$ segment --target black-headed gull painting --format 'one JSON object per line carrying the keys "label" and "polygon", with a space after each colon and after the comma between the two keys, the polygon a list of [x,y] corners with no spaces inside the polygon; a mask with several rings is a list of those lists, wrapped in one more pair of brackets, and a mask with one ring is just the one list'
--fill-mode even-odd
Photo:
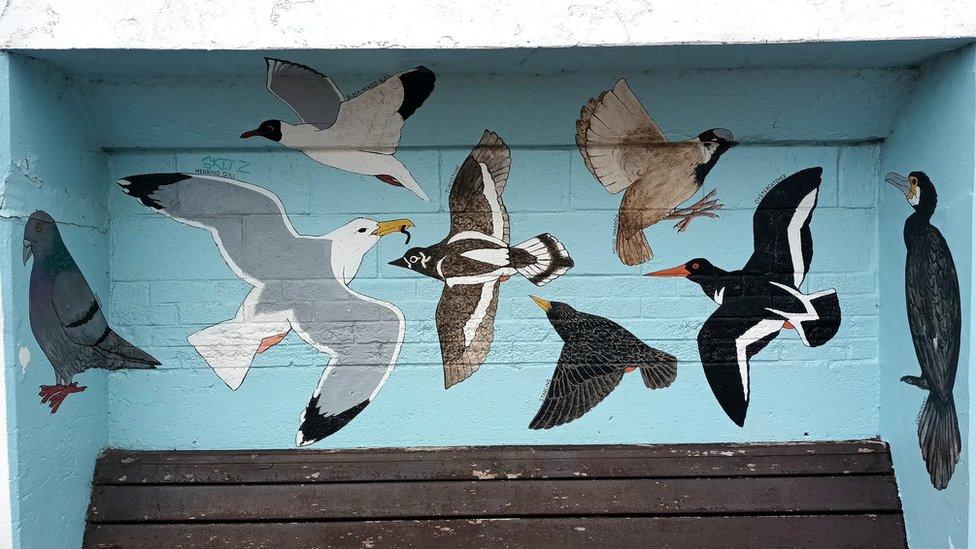
{"label": "black-headed gull painting", "polygon": [[263,137],[302,152],[316,162],[354,173],[373,176],[387,184],[408,189],[426,202],[430,199],[408,170],[395,156],[405,121],[423,104],[433,90],[436,77],[430,69],[420,66],[392,76],[369,87],[357,95],[346,98],[331,78],[307,66],[278,59],[266,58],[268,90],[292,108],[301,120],[301,124],[292,124],[276,119],[265,120],[255,129],[243,133],[240,138]]}
{"label": "black-headed gull painting", "polygon": [[309,445],[336,432],[361,412],[376,396],[396,365],[404,334],[404,314],[394,305],[358,293],[349,287],[367,253],[384,235],[404,231],[414,225],[406,218],[380,222],[359,217],[323,236],[306,236],[298,234],[285,213],[281,200],[268,190],[246,183],[218,177],[170,173],[129,176],[118,181],[124,192],[170,218],[211,233],[223,259],[236,275],[253,287],[234,317],[190,335],[187,339],[226,384],[235,390],[242,384],[256,354],[261,353],[283,340],[290,331],[319,351],[332,356],[300,419],[297,445]]}

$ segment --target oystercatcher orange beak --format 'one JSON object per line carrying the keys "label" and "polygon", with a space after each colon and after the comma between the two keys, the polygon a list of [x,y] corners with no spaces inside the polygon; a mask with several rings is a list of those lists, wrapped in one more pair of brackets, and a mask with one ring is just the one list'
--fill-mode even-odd
{"label": "oystercatcher orange beak", "polygon": [[645,276],[658,277],[686,277],[691,274],[684,264],[670,268],[646,273]]}

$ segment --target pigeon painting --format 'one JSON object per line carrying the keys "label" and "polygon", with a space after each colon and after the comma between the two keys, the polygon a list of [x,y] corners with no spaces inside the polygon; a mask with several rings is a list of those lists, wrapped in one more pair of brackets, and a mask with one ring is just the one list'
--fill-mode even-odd
{"label": "pigeon painting", "polygon": [[360,294],[349,287],[360,267],[364,256],[385,235],[405,231],[414,224],[404,218],[379,222],[359,217],[323,236],[298,235],[288,218],[280,199],[268,190],[247,183],[216,177],[171,173],[130,176],[118,181],[124,192],[140,200],[142,204],[184,224],[210,231],[224,260],[236,275],[253,287],[233,318],[188,336],[188,341],[232,390],[240,387],[255,355],[281,342],[290,331],[319,351],[332,356],[301,417],[297,445],[308,445],[337,432],[359,414],[376,396],[395,366],[404,336],[404,318],[397,306]]}
{"label": "pigeon painting", "polygon": [[407,169],[395,156],[404,123],[425,101],[433,90],[436,78],[430,69],[420,66],[390,77],[367,88],[357,95],[346,98],[330,78],[304,65],[267,57],[267,90],[294,109],[301,122],[295,125],[276,119],[265,120],[255,129],[243,133],[240,138],[263,137],[302,152],[317,162],[353,173],[372,176],[389,185],[406,188],[425,201],[431,200]]}
{"label": "pigeon painting", "polygon": [[750,400],[750,360],[784,330],[795,331],[800,341],[808,347],[819,347],[830,341],[839,332],[841,313],[837,291],[829,289],[808,293],[800,290],[813,260],[813,241],[810,225],[818,199],[822,168],[816,167],[799,171],[775,184],[761,200],[753,216],[753,253],[741,269],[729,271],[720,268],[703,258],[695,258],[673,268],[646,273],[656,277],[683,277],[699,285],[704,294],[718,306],[701,327],[697,338],[699,352],[705,375],[714,395],[727,416],[738,426],[744,426]]}
{"label": "pigeon painting", "polygon": [[23,253],[24,265],[33,256],[29,287],[29,318],[32,331],[39,346],[52,365],[55,373],[55,384],[40,386],[41,402],[49,405],[52,413],[56,413],[68,395],[84,391],[86,387],[73,381],[74,376],[92,368],[109,370],[130,369],[150,369],[160,364],[156,359],[128,342],[111,329],[107,323],[97,299],[80,269],[65,245],[54,219],[45,211],[35,211],[29,218],[24,230]]}
{"label": "pigeon painting", "polygon": [[470,377],[480,366],[488,354],[494,335],[494,318],[496,313],[500,284],[517,274],[540,286],[557,278],[573,267],[573,261],[563,245],[549,233],[541,234],[514,246],[509,246],[509,217],[502,198],[511,165],[510,151],[498,135],[487,130],[459,168],[450,192],[451,224],[449,234],[439,243],[426,247],[411,248],[400,258],[389,263],[442,281],[445,285],[435,313],[444,369],[445,389]]}
{"label": "pigeon painting", "polygon": [[679,207],[700,189],[709,173],[724,153],[736,144],[730,131],[722,128],[710,129],[687,141],[669,142],[633,93],[625,80],[620,79],[613,88],[590,100],[583,106],[577,124],[576,142],[588,170],[611,194],[624,193],[618,212],[615,247],[620,260],[627,265],[636,265],[649,261],[654,255],[642,230],[663,220],[679,220],[675,227],[682,233],[695,217],[717,217],[714,211],[722,207],[715,198],[715,189],[687,209]]}
{"label": "pigeon painting", "polygon": [[938,228],[931,224],[938,200],[936,189],[930,178],[922,171],[914,171],[906,177],[893,172],[887,175],[886,181],[903,193],[913,211],[904,224],[903,237],[906,247],[905,288],[908,322],[915,351],[921,370],[921,376],[905,375],[901,380],[928,393],[918,417],[917,430],[920,448],[932,485],[939,490],[947,487],[960,456],[962,445],[953,393],[960,351],[962,314],[958,275],[948,243]]}
{"label": "pigeon painting", "polygon": [[639,370],[644,385],[651,390],[669,387],[677,377],[677,358],[669,353],[652,348],[615,322],[603,317],[578,311],[568,304],[548,301],[538,297],[530,296],[544,311],[549,321],[564,343],[553,377],[548,387],[543,404],[529,425],[529,429],[549,429],[580,418],[607,397],[621,381],[625,373]]}

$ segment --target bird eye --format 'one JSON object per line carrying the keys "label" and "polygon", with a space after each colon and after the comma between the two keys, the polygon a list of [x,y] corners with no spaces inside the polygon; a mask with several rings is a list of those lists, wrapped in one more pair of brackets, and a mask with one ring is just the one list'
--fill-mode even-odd
{"label": "bird eye", "polygon": [[368,230],[365,228],[361,228],[357,231],[360,233],[364,233]]}
{"label": "bird eye", "polygon": [[691,267],[693,270],[697,270],[699,267],[699,263],[695,262],[693,263],[692,263]]}

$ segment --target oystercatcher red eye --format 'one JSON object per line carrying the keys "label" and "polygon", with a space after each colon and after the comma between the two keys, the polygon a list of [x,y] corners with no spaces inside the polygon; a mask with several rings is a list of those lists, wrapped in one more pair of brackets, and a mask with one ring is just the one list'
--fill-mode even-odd
{"label": "oystercatcher red eye", "polygon": [[691,268],[695,270],[697,270],[699,267],[699,263],[695,262],[691,264]]}

